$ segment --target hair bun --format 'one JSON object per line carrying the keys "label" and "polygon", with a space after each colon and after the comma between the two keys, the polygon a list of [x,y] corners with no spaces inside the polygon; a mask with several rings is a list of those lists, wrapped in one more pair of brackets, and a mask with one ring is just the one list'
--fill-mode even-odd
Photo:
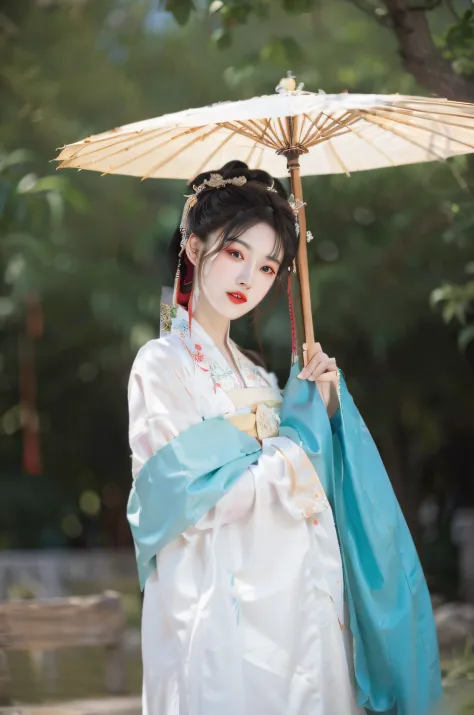
{"label": "hair bun", "polygon": [[236,171],[241,171],[243,170],[247,172],[250,171],[248,166],[245,162],[238,160],[231,160],[221,167],[218,171],[224,178],[231,178],[230,176],[228,177],[227,174],[232,174]]}
{"label": "hair bun", "polygon": [[245,162],[238,160],[231,160],[221,167],[221,168],[217,173],[221,174],[224,178],[232,178],[236,176],[242,175],[246,177],[248,181],[256,181],[269,187],[273,186],[282,198],[288,199],[288,193],[281,181],[275,179],[266,171],[259,169],[250,169]]}

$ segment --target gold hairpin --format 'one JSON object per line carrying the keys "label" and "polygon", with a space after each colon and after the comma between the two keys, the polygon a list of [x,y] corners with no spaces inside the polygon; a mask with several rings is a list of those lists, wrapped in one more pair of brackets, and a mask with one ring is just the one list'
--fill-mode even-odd
{"label": "gold hairpin", "polygon": [[195,193],[186,196],[187,200],[184,205],[180,225],[181,238],[180,247],[181,249],[179,255],[182,254],[188,238],[187,231],[187,222],[189,211],[197,202],[197,196],[204,188],[219,188],[229,184],[240,187],[244,185],[247,181],[246,177],[242,176],[225,179],[218,173],[211,173],[209,179],[205,179],[201,184],[197,186],[193,185],[193,189]]}

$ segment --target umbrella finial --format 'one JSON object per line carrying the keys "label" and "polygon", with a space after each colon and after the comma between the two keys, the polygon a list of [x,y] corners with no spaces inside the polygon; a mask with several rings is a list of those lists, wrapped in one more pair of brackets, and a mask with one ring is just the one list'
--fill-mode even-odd
{"label": "umbrella finial", "polygon": [[275,90],[277,93],[281,93],[295,91],[297,86],[296,79],[293,74],[291,70],[289,70],[286,77],[281,79]]}
{"label": "umbrella finial", "polygon": [[305,83],[299,83],[297,86],[296,79],[291,70],[289,70],[286,77],[281,79],[275,90],[277,93],[298,92],[302,92]]}

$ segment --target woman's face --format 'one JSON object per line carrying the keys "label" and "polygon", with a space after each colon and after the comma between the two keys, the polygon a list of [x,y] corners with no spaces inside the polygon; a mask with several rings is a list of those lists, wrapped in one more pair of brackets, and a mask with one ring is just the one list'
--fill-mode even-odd
{"label": "woman's face", "polygon": [[[279,255],[278,259],[270,258],[274,248],[276,237],[274,229],[264,222],[253,226],[229,243],[216,255],[204,260],[201,289],[210,305],[220,314],[231,320],[241,317],[257,306],[269,291],[275,280],[283,255]],[[206,252],[211,250],[218,237],[218,232],[211,234],[205,247]]]}

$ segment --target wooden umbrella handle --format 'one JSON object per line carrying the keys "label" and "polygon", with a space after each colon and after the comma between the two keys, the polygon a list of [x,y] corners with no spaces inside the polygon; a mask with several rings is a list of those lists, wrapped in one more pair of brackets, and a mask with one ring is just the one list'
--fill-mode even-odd
{"label": "wooden umbrella handle", "polygon": [[[305,208],[303,204],[299,209],[298,218],[300,231],[299,236],[299,244],[297,260],[301,298],[301,303],[304,327],[306,350],[303,348],[303,364],[306,365],[308,361],[308,355],[310,359],[314,353],[314,348],[315,344],[310,291],[306,236],[306,223]],[[296,200],[303,201],[303,195],[299,161],[299,152],[294,151],[287,154],[287,163],[290,174],[292,192]]]}

